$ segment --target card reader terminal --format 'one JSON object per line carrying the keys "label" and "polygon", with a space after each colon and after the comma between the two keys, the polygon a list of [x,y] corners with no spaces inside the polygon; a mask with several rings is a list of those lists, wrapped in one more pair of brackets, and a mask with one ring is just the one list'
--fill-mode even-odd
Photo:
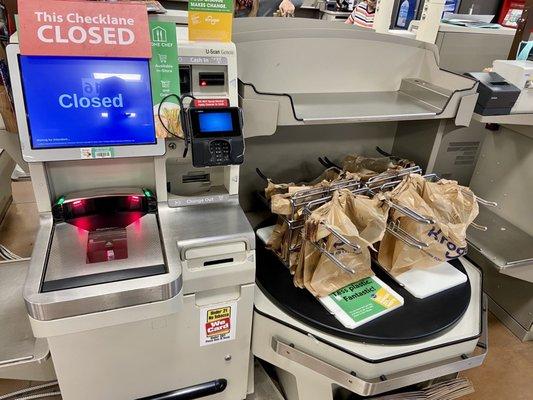
{"label": "card reader terminal", "polygon": [[242,129],[243,124],[241,109],[237,107],[200,108],[192,107],[187,110],[192,151],[192,159],[194,167],[199,167],[233,165],[238,165],[243,163],[244,159],[244,141]]}

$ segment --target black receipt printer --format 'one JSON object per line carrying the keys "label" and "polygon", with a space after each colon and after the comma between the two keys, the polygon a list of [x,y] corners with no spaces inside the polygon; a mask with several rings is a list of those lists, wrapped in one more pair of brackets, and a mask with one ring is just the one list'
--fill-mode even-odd
{"label": "black receipt printer", "polygon": [[479,95],[475,109],[476,113],[484,116],[503,115],[511,114],[511,110],[518,98],[521,92],[519,88],[511,84],[498,74],[493,72],[479,72],[477,73],[470,73],[464,74],[479,81],[478,90]]}

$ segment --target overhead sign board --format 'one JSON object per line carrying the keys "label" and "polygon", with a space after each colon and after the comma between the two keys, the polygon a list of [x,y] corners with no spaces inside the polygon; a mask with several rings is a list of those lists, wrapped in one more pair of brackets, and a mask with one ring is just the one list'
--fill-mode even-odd
{"label": "overhead sign board", "polygon": [[41,0],[23,0],[18,3],[19,17],[19,36],[21,55],[32,55],[81,56],[147,58],[151,58],[151,45],[146,6],[142,4]]}

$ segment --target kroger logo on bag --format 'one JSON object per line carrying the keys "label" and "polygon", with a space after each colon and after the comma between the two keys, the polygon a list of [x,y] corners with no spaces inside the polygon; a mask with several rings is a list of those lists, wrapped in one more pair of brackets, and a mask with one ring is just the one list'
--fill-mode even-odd
{"label": "kroger logo on bag", "polygon": [[[437,228],[438,227],[434,226],[428,231],[427,236],[435,240],[438,244],[439,251],[444,251],[444,257],[440,257],[435,254],[430,254],[428,250],[424,251],[434,258],[443,261],[454,259],[459,257],[465,255],[467,251],[467,247],[461,247],[450,241],[447,237],[443,235],[442,230]],[[436,248],[430,244],[430,247]]]}

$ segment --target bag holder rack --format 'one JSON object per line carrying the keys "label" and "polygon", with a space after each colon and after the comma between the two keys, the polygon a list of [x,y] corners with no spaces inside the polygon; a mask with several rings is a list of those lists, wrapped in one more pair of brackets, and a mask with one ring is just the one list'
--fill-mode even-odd
{"label": "bag holder rack", "polygon": [[[411,174],[422,174],[422,170],[418,165],[400,170],[386,171],[369,179],[366,183],[354,179],[342,180],[334,183],[329,187],[304,190],[297,192],[289,198],[291,209],[291,214],[278,216],[283,222],[287,224],[289,248],[286,256],[276,253],[283,263],[289,267],[291,254],[301,249],[301,244],[292,245],[294,235],[302,235],[301,230],[304,226],[307,219],[315,209],[331,200],[335,191],[347,188],[353,195],[365,195],[371,197],[380,195],[395,188],[402,182],[404,177]],[[402,229],[398,220],[388,222],[386,229],[389,233],[409,246],[421,250],[428,248],[429,244],[422,242]],[[421,224],[433,225],[435,221],[407,207],[395,203],[385,196],[381,197],[393,209]],[[357,272],[342,263],[335,254],[327,250],[323,239],[316,243],[309,241],[314,247],[331,260],[338,267],[351,275]],[[357,243],[353,243],[333,227],[322,222],[323,226],[343,244],[353,249],[355,253],[359,253],[363,250]],[[497,207],[497,203],[483,199],[474,195],[475,200],[480,204],[487,207]],[[440,180],[439,176],[435,174],[422,175],[427,181],[436,182]],[[331,168],[339,167],[326,158],[319,160],[322,165]],[[473,228],[483,231],[487,231],[487,227],[472,223]],[[258,168],[257,172],[263,179],[269,180]],[[464,194],[471,194],[471,192],[464,190]]]}

